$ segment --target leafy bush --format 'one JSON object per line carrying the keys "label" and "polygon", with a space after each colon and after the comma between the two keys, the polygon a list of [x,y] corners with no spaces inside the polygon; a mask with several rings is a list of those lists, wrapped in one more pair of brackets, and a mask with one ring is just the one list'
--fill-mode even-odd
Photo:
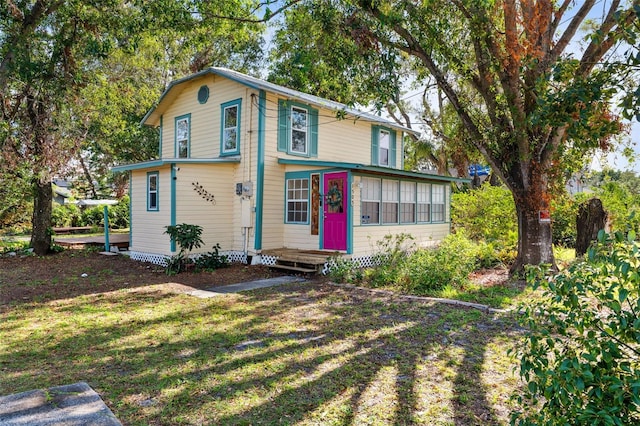
{"label": "leafy bush", "polygon": [[172,241],[176,243],[180,249],[178,253],[170,258],[165,269],[166,275],[173,275],[181,272],[185,270],[187,264],[194,263],[188,257],[189,252],[202,246],[203,242],[201,237],[203,229],[200,225],[182,224],[166,226],[165,234],[169,235]]}
{"label": "leafy bush", "polygon": [[608,219],[612,229],[622,230],[626,232],[633,231],[640,234],[640,201],[639,197],[635,195],[625,186],[614,181],[604,183],[601,187],[596,190],[596,193],[603,203],[604,208],[608,215]]}
{"label": "leafy bush", "polygon": [[129,227],[129,211],[130,201],[129,196],[124,196],[116,205],[109,207],[109,224],[111,228],[116,229],[123,229]]}
{"label": "leafy bush", "polygon": [[334,281],[344,283],[361,283],[364,278],[363,270],[356,262],[351,259],[349,259],[337,256],[329,258],[329,269],[328,276]]}
{"label": "leafy bush", "polygon": [[485,182],[479,189],[456,193],[452,195],[451,206],[451,215],[452,227],[456,232],[463,228],[468,237],[476,241],[486,241],[492,244],[498,251],[504,248],[513,249],[517,246],[517,220],[514,201],[509,189],[499,186],[492,186]]}
{"label": "leafy bush", "polygon": [[214,270],[225,267],[229,265],[229,261],[227,255],[219,255],[220,246],[219,242],[213,246],[212,251],[207,253],[202,254],[195,259],[196,270]]}
{"label": "leafy bush", "polygon": [[450,286],[461,288],[468,280],[468,275],[475,269],[477,262],[476,256],[477,252],[476,245],[462,233],[448,235],[438,248],[421,250],[417,251],[407,259],[403,274],[403,279],[399,281],[404,290],[413,294],[421,295]]}
{"label": "leafy bush", "polygon": [[81,212],[78,206],[74,204],[66,204],[62,205],[54,205],[52,212],[52,227],[70,227],[81,226],[82,221]]}
{"label": "leafy bush", "polygon": [[414,239],[410,234],[404,233],[392,235],[385,235],[382,240],[377,241],[376,255],[374,261],[377,267],[371,269],[363,276],[371,287],[381,287],[393,284],[397,284],[402,270],[407,258],[415,248]]}
{"label": "leafy bush", "polygon": [[526,388],[514,397],[523,410],[512,413],[512,423],[519,425],[557,424],[570,425],[636,425],[640,423],[640,244],[635,241],[635,234],[631,232],[626,240],[620,232],[612,238],[601,232],[598,244],[588,250],[587,260],[575,263],[562,273],[546,280],[539,269],[534,269],[529,281],[537,288],[543,289],[543,297],[523,307],[522,324],[529,329],[526,338],[517,348],[516,355],[520,360],[520,374],[527,384]]}
{"label": "leafy bush", "polygon": [[104,227],[104,206],[93,206],[95,207],[86,208],[82,211],[81,216],[81,226],[85,226]]}

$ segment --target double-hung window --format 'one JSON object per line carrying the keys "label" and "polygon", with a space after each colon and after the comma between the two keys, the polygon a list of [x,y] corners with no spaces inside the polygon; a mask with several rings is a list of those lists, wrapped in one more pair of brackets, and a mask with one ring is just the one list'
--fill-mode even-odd
{"label": "double-hung window", "polygon": [[417,222],[431,222],[431,185],[424,183],[417,183]]}
{"label": "double-hung window", "polygon": [[387,166],[389,165],[390,151],[390,133],[385,130],[381,130],[379,136],[379,152],[378,156],[379,160],[379,165]]}
{"label": "double-hung window", "polygon": [[398,223],[398,213],[399,195],[398,186],[399,182],[394,180],[385,180],[382,181],[382,222],[385,224]]}
{"label": "double-hung window", "polygon": [[147,211],[159,211],[158,187],[159,172],[151,172],[147,174]]}
{"label": "double-hung window", "polygon": [[445,222],[445,185],[432,185],[432,222]]}
{"label": "double-hung window", "polygon": [[395,168],[396,166],[396,158],[397,154],[396,149],[396,132],[388,128],[380,127],[382,126],[372,126],[371,165]]}
{"label": "double-hung window", "polygon": [[373,178],[362,178],[361,201],[361,224],[379,224],[380,220],[381,180]]}
{"label": "double-hung window", "polygon": [[318,157],[318,110],[306,105],[290,101],[278,100],[278,151],[285,152],[291,155],[310,157]]}
{"label": "double-hung window", "polygon": [[189,158],[190,133],[190,114],[189,114],[175,118],[175,142],[176,158]]}
{"label": "double-hung window", "polygon": [[286,179],[286,192],[287,196],[286,203],[286,223],[308,224],[309,200],[309,179],[307,178]]}
{"label": "double-hung window", "polygon": [[300,154],[307,154],[308,148],[308,113],[306,109],[295,107],[292,107],[291,120],[291,137],[289,151]]}
{"label": "double-hung window", "polygon": [[241,99],[237,99],[237,100],[225,103],[221,105],[222,116],[221,119],[222,124],[221,127],[222,131],[221,138],[221,155],[235,155],[240,153],[240,129]]}
{"label": "double-hung window", "polygon": [[416,222],[416,182],[401,181],[400,204],[400,223],[412,223]]}

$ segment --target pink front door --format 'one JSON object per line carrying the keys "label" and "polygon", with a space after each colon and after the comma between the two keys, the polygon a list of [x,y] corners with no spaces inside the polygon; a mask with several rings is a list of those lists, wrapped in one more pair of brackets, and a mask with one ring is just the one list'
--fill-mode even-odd
{"label": "pink front door", "polygon": [[323,206],[323,249],[338,250],[347,250],[347,235],[348,195],[347,186],[348,176],[346,172],[339,172],[335,173],[326,173],[323,177],[323,189],[324,193]]}

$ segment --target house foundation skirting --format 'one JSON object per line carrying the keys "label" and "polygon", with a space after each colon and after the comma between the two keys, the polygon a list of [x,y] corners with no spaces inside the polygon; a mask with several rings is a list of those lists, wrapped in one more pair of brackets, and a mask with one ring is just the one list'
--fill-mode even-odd
{"label": "house foundation skirting", "polygon": [[[137,261],[147,262],[165,267],[170,256],[159,254],[149,253],[134,251],[129,251],[130,258]],[[357,257],[349,259],[356,268],[366,268],[376,266],[380,264],[382,260],[382,256],[370,255]],[[226,251],[219,254],[226,255],[230,262],[249,263],[247,257],[243,251]],[[278,256],[262,255],[258,255],[250,264],[260,264],[268,266],[275,266]],[[326,276],[336,265],[334,261],[330,261],[325,263],[321,271]]]}
{"label": "house foundation skirting", "polygon": [[[167,261],[171,256],[166,255],[134,251],[129,251],[130,258],[137,261],[147,262],[165,267],[167,265]],[[227,256],[230,262],[247,263],[247,257],[243,251],[222,251],[218,254]],[[197,258],[198,254],[189,256],[193,258]],[[263,259],[262,264],[268,264],[264,262],[264,256]],[[275,263],[275,258],[272,262]]]}

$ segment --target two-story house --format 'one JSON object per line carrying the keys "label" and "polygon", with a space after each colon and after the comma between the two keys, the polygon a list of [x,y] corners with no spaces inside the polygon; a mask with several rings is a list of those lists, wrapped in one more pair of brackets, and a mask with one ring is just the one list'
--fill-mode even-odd
{"label": "two-story house", "polygon": [[376,251],[376,242],[389,234],[409,233],[421,245],[434,244],[449,233],[450,183],[460,179],[403,170],[403,135],[412,130],[375,115],[226,69],[212,68],[172,82],[141,123],[159,129],[159,159],[116,167],[113,171],[128,171],[130,175],[131,219],[130,250],[132,258],[159,263],[176,252],[176,247],[164,232],[167,225],[185,223],[202,225],[205,245],[200,251],[209,251],[216,242],[234,261],[245,261],[249,256],[253,263],[274,264],[279,248],[345,253],[364,262]]}

